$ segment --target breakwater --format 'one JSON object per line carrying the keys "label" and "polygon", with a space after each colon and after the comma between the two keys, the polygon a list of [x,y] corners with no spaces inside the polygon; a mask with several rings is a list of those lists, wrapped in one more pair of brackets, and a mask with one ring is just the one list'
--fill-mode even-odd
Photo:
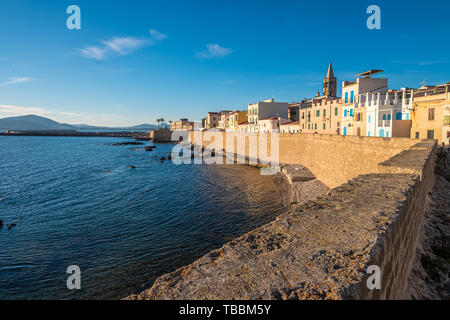
{"label": "breakwater", "polygon": [[[308,135],[280,135],[280,163],[296,162],[305,166],[322,182],[333,188],[328,194],[293,208],[289,211],[278,216],[276,220],[225,244],[222,248],[213,251],[191,264],[158,278],[151,288],[128,298],[135,299],[398,299],[403,298],[412,266],[415,251],[424,217],[425,200],[430,188],[435,159],[435,140],[388,139],[357,137]],[[368,266],[377,265],[381,271],[381,288],[372,290],[367,287]]]}
{"label": "breakwater", "polygon": [[105,137],[128,138],[133,138],[137,139],[150,140],[149,133],[144,132],[124,131],[70,131],[66,130],[60,131],[45,130],[39,131],[12,131],[4,132],[0,133],[0,136],[29,136],[44,137],[48,136],[61,137]]}

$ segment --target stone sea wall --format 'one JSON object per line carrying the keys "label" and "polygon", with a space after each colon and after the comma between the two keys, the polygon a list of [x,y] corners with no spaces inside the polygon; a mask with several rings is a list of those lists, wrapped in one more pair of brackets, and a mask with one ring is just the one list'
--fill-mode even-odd
{"label": "stone sea wall", "polygon": [[[308,135],[291,136],[283,134],[280,138],[280,162],[304,165],[321,181],[334,188],[325,195],[301,205],[292,206],[290,211],[282,214],[274,221],[244,235],[207,254],[191,264],[158,278],[151,289],[127,298],[134,299],[399,299],[403,297],[412,265],[415,250],[424,218],[425,200],[430,188],[435,159],[436,141],[422,140],[369,138]],[[377,265],[381,270],[381,289],[368,290],[367,285],[367,267]]]}
{"label": "stone sea wall", "polygon": [[[421,140],[405,138],[385,138],[329,135],[309,134],[293,134],[281,133],[279,137],[279,163],[284,164],[299,164],[308,168],[313,174],[319,180],[332,189],[361,174],[380,172],[380,163],[409,148]],[[189,139],[191,143],[210,148],[224,149],[228,153],[239,154],[248,158],[253,158],[249,145],[250,140],[260,149],[260,139],[257,133],[247,135],[246,140],[242,140],[245,144],[245,148],[239,145],[238,140],[244,136],[239,133],[226,133],[221,132],[211,133],[190,132]],[[261,157],[259,150],[257,156],[263,160],[270,160],[271,140],[269,133],[267,140],[268,157]]]}

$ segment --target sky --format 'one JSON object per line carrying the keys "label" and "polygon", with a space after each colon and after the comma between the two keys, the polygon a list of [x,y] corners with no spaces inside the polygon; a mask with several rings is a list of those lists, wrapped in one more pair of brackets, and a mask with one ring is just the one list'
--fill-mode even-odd
{"label": "sky", "polygon": [[[371,69],[383,69],[392,89],[450,82],[450,18],[450,1],[434,1],[432,5],[416,0],[328,1],[203,0],[94,0],[32,0],[6,0],[0,2],[0,118],[28,114],[41,115],[64,123],[119,126],[153,123],[160,118],[173,121],[187,117],[192,120],[204,118],[207,112],[225,109],[246,109],[248,104],[270,98],[280,101],[293,102],[312,97],[322,89],[322,81],[331,59],[338,82],[339,95],[342,81],[354,79],[355,74]],[[370,15],[366,11],[369,5],[379,5],[381,12],[381,30],[368,30],[366,23]],[[66,11],[71,4],[81,8],[81,30],[68,30],[66,22],[70,15]]]}

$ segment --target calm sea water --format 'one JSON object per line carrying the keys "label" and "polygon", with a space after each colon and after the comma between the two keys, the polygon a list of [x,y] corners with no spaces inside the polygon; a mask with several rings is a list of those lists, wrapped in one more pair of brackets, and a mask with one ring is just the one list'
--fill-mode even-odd
{"label": "calm sea water", "polygon": [[[158,145],[154,152],[145,152],[141,146],[112,146],[113,143],[127,141],[119,138],[19,137],[0,137],[0,219],[5,222],[0,232],[0,299],[117,299],[151,286],[156,277],[189,263],[230,240],[272,220],[282,210],[279,190],[272,177],[261,176],[257,169],[239,165],[215,166],[189,165],[175,165],[170,161],[160,162],[160,156],[167,156],[173,145]],[[69,291],[66,286],[66,268],[71,265],[79,265],[82,273],[82,291]],[[8,231],[5,224],[16,223],[16,227]]]}

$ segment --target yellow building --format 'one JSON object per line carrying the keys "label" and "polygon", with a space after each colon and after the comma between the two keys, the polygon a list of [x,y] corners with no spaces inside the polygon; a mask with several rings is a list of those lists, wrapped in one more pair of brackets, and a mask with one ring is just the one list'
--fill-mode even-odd
{"label": "yellow building", "polygon": [[311,105],[305,108],[300,109],[299,114],[299,126],[302,134],[303,133],[332,134],[340,134],[341,121],[342,99],[334,97],[323,96],[317,97],[311,100]]}
{"label": "yellow building", "polygon": [[244,110],[246,111],[238,111],[234,112],[233,117],[233,123],[234,131],[238,131],[238,126],[243,124],[247,122],[248,120],[248,110]]}
{"label": "yellow building", "polygon": [[181,131],[179,130],[186,131],[193,130],[194,128],[194,122],[191,122],[187,120],[189,119],[181,119],[178,121],[174,122],[170,121],[170,130],[173,131]]}
{"label": "yellow building", "polygon": [[432,86],[425,86],[414,92],[412,119],[411,138],[422,139],[426,138],[431,139],[437,139],[439,144],[443,142],[448,145],[450,136],[450,81],[446,85]]}

